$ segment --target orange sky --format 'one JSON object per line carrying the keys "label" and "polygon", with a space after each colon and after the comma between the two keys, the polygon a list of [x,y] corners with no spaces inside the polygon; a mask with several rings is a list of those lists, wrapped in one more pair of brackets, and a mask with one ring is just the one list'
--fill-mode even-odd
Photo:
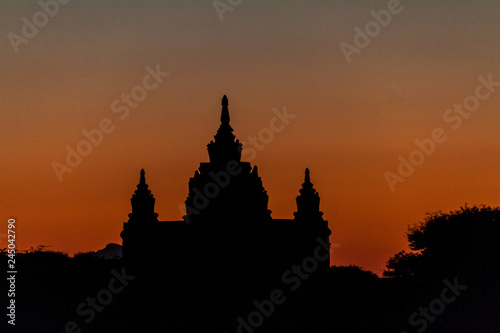
{"label": "orange sky", "polygon": [[[200,162],[208,161],[206,146],[218,129],[221,95],[228,94],[233,132],[242,142],[269,126],[276,108],[297,116],[250,161],[258,166],[274,218],[292,218],[305,167],[310,167],[312,181],[321,197],[321,208],[333,231],[332,242],[339,243],[331,262],[338,265],[356,264],[380,274],[388,258],[406,247],[406,228],[424,218],[426,212],[457,209],[462,204],[500,205],[500,178],[498,164],[500,86],[455,130],[443,118],[446,110],[474,95],[481,75],[500,82],[499,33],[500,3],[487,1],[425,2],[401,1],[399,14],[393,14],[389,23],[347,62],[339,46],[343,42],[354,45],[355,29],[375,19],[369,12],[387,9],[389,1],[367,1],[359,2],[318,0],[305,3],[288,1],[245,1],[226,13],[222,22],[210,1],[84,1],[60,5],[57,13],[16,51],[7,36],[10,32],[22,36],[23,16],[30,20],[42,9],[33,1],[0,2],[0,45],[0,99],[1,131],[0,200],[2,220],[16,217],[19,249],[42,244],[70,253],[100,249],[110,242],[122,243],[119,234],[131,208],[129,200],[139,179],[139,169],[146,168],[146,179],[157,200],[156,208],[161,220],[181,220],[179,205],[187,198],[187,184]],[[435,128],[443,128],[448,138],[402,183],[397,183],[392,193],[383,174],[387,171],[397,173],[400,154],[407,159],[416,146],[414,141],[429,138]],[[85,138],[81,130],[93,130],[103,118],[109,118],[114,128],[71,173],[65,173],[60,183],[51,165],[54,161],[64,163],[67,146],[74,148]],[[111,109],[112,102],[142,83],[148,66],[170,73],[124,120]],[[5,247],[5,238],[0,238],[0,247]]]}

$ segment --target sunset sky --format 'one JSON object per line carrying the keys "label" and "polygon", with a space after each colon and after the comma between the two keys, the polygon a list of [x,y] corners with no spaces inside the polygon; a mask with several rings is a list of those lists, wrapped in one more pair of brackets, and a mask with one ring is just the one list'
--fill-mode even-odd
{"label": "sunset sky", "polygon": [[[72,1],[47,8],[53,15],[36,14],[44,9],[34,1],[0,1],[0,112],[1,120],[0,209],[6,234],[7,218],[16,218],[19,250],[40,245],[71,254],[103,248],[109,242],[121,243],[120,232],[131,211],[130,198],[137,185],[141,168],[146,169],[146,179],[155,197],[160,220],[181,220],[183,213],[179,208],[188,194],[188,182],[201,162],[209,161],[206,146],[218,129],[221,97],[227,94],[234,135],[249,148],[249,137],[265,133],[277,111],[297,115],[252,157],[270,197],[268,204],[274,218],[292,218],[306,166],[311,169],[311,179],[321,198],[321,207],[332,231],[332,243],[337,243],[332,258],[332,265],[358,265],[380,275],[388,258],[406,247],[406,227],[422,220],[427,212],[455,210],[466,203],[500,206],[500,82],[500,43],[500,1],[401,1],[398,7],[393,1],[250,1],[222,0],[231,10],[218,13],[211,1]],[[67,145],[75,150],[85,137],[82,132],[98,128],[104,119],[109,131],[72,172],[63,173],[61,182],[53,168],[54,161],[66,165]],[[386,171],[399,176],[400,155],[407,161],[417,147],[415,140],[431,139],[434,129],[442,129],[441,141],[429,155],[413,153],[420,164],[391,189],[386,179]],[[389,13],[388,6],[395,11],[382,23],[368,24],[372,37],[347,58],[339,45],[356,47],[355,35],[379,13]],[[127,108],[120,98],[132,92],[148,94],[134,107]],[[152,90],[141,89],[148,69],[170,73],[165,77],[145,80]],[[476,111],[453,112],[454,104],[465,104]],[[29,28],[35,18],[40,26],[36,32]],[[2,235],[0,247],[6,247],[6,235]]]}

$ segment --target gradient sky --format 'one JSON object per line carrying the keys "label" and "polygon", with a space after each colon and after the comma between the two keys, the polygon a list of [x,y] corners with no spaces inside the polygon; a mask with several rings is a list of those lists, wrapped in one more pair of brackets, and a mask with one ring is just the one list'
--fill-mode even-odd
{"label": "gradient sky", "polygon": [[[156,208],[161,220],[180,220],[183,214],[179,208],[187,196],[188,182],[201,162],[209,161],[206,146],[218,129],[221,97],[228,95],[232,126],[240,142],[268,127],[276,109],[297,115],[251,162],[256,165],[270,197],[269,204],[274,218],[292,218],[305,167],[310,167],[312,181],[321,197],[321,207],[333,233],[331,241],[338,244],[331,261],[337,265],[355,264],[380,274],[388,258],[406,247],[406,228],[423,219],[427,212],[455,210],[466,203],[500,206],[500,134],[500,86],[455,131],[443,119],[444,112],[475,92],[480,74],[500,82],[500,1],[401,1],[401,11],[348,63],[339,46],[342,42],[353,44],[355,29],[375,19],[369,12],[386,9],[389,1],[243,1],[220,19],[211,1],[72,1],[65,5],[16,53],[7,36],[11,32],[22,36],[23,16],[30,20],[42,8],[34,1],[0,1],[0,112],[1,120],[0,209],[5,229],[8,217],[16,217],[19,249],[42,244],[70,254],[103,248],[108,242],[122,243],[119,234],[130,210],[130,198],[138,182],[140,168],[146,169],[146,179],[156,198]],[[444,128],[448,138],[405,180],[391,191],[383,174],[387,171],[397,173],[399,154],[407,158],[416,147],[414,140],[429,138],[435,128]],[[103,118],[111,119],[115,129],[60,182],[51,165],[54,160],[65,164],[66,146],[75,147],[84,137],[81,131],[94,129]],[[141,83],[149,65],[171,74],[122,120],[110,108],[111,102]],[[7,246],[3,236],[0,247]]]}

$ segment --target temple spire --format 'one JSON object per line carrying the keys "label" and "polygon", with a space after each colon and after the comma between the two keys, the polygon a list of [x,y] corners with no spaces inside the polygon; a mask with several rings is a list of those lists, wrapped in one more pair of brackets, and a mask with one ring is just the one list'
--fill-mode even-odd
{"label": "temple spire", "polygon": [[228,107],[228,100],[225,94],[222,99],[222,104],[221,102],[222,107],[220,120],[221,122],[221,124],[229,124],[230,120],[229,112]]}
{"label": "temple spire", "polygon": [[301,220],[307,221],[314,220],[322,220],[323,213],[319,210],[319,206],[320,200],[319,195],[314,188],[310,180],[310,173],[308,168],[306,168],[305,171],[304,183],[302,184],[302,188],[299,190],[300,194],[296,199],[297,207],[297,211],[298,212],[294,213],[296,219]]}
{"label": "temple spire", "polygon": [[226,95],[224,95],[221,103],[222,107],[220,119],[221,123],[213,141],[210,142],[207,147],[208,149],[210,159],[210,163],[219,167],[225,168],[228,162],[231,161],[240,162],[241,156],[241,145],[238,140],[235,140],[235,136],[232,134],[233,130],[229,124],[230,120],[228,105],[228,99]]}
{"label": "temple spire", "polygon": [[129,222],[138,223],[138,222],[143,223],[157,222],[158,214],[154,212],[155,199],[149,188],[145,180],[145,173],[144,169],[141,169],[140,174],[140,181],[131,199],[132,212],[129,216]]}

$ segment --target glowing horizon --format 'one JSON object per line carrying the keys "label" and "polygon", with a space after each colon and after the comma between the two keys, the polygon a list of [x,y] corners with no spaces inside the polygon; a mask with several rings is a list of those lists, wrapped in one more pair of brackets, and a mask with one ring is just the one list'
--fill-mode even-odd
{"label": "glowing horizon", "polygon": [[[2,154],[4,158],[0,173],[3,220],[16,217],[19,249],[41,246],[71,254],[101,249],[108,243],[121,243],[120,232],[130,210],[130,200],[142,168],[155,199],[160,221],[183,219],[179,207],[187,196],[187,183],[201,162],[209,161],[206,147],[218,129],[221,97],[226,93],[235,136],[249,151],[243,158],[258,166],[273,218],[292,218],[306,166],[311,172],[311,181],[321,197],[320,208],[332,231],[331,242],[339,244],[332,256],[332,265],[357,265],[380,274],[387,259],[407,247],[406,228],[424,219],[427,212],[455,210],[466,203],[500,206],[500,176],[495,168],[500,162],[496,150],[500,137],[497,127],[500,83],[498,32],[499,4],[488,2],[428,3],[392,0],[356,3],[335,1],[258,3],[245,1],[220,15],[210,2],[90,2],[60,1],[57,12],[42,26],[41,6],[35,2],[2,2],[0,7],[6,18],[1,22],[2,83],[0,98]],[[272,119],[285,109],[295,116],[279,131]],[[68,147],[76,152],[79,146],[84,155],[71,166],[67,164]],[[273,137],[266,144],[252,139],[267,127]],[[71,169],[58,177],[54,169],[54,161]],[[387,171],[402,178],[391,187],[386,178]],[[403,176],[399,170],[402,159],[412,164]],[[27,37],[23,36],[34,23],[41,25]],[[341,44],[355,50],[347,56]],[[11,32],[27,41],[13,40]],[[93,139],[97,144],[79,144]],[[435,129],[444,130],[434,137]]]}

